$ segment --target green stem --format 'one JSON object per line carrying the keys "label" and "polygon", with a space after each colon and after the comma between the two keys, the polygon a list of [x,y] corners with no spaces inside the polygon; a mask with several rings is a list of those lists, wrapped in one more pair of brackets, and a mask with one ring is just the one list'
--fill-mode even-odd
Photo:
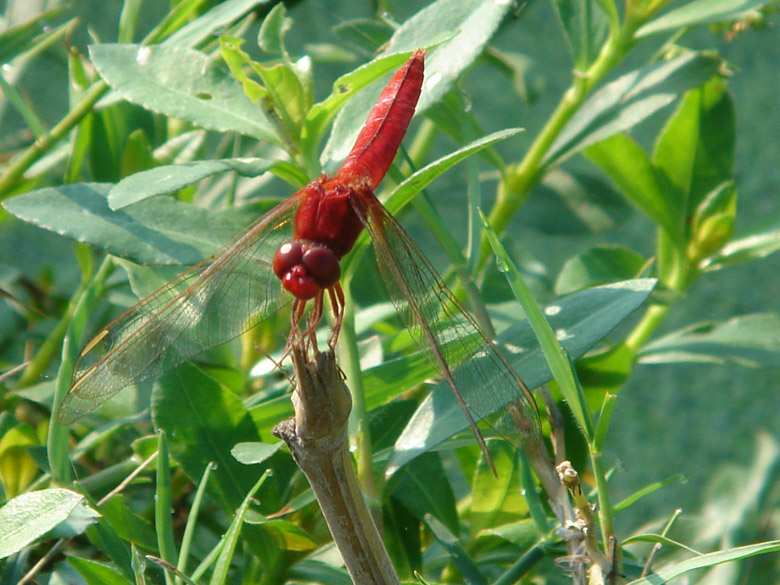
{"label": "green stem", "polygon": [[612,509],[609,498],[609,491],[601,452],[593,449],[593,445],[591,445],[591,463],[594,476],[596,480],[597,496],[599,505],[598,508],[602,540],[605,546],[610,541],[610,537],[614,536],[614,526],[613,522]]}
{"label": "green stem", "polygon": [[[572,85],[564,94],[555,111],[535,140],[519,165],[509,168],[500,187],[496,203],[490,213],[489,221],[499,233],[504,230],[513,216],[524,202],[533,186],[538,182],[542,175],[544,158],[555,140],[572,117],[579,109],[594,86],[616,65],[625,57],[633,43],[633,33],[636,27],[632,24],[625,24],[619,35],[610,37],[597,59],[584,74],[575,74]],[[480,250],[479,267],[483,267],[490,253],[490,247],[487,237],[483,234]]]}
{"label": "green stem", "polygon": [[340,366],[346,378],[346,384],[350,389],[352,397],[351,427],[353,427],[357,443],[356,457],[357,461],[357,474],[364,496],[372,508],[376,501],[377,490],[374,478],[372,454],[373,453],[367,408],[364,395],[355,328],[354,309],[354,304],[351,297],[349,282],[344,285],[346,300],[339,339],[340,346],[339,357]]}
{"label": "green stem", "polygon": [[75,107],[46,134],[37,139],[27,150],[12,163],[0,178],[0,200],[7,198],[13,189],[22,182],[25,172],[54,146],[89,113],[93,106],[106,92],[110,87],[102,80],[96,83]]}

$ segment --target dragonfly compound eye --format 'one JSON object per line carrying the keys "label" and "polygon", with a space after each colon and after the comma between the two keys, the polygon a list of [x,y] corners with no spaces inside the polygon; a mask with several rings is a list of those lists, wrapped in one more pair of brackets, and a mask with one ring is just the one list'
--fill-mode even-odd
{"label": "dragonfly compound eye", "polygon": [[337,283],[341,275],[338,261],[332,251],[322,246],[315,246],[308,249],[304,252],[302,262],[308,273],[317,283],[323,289],[331,287]]}
{"label": "dragonfly compound eye", "polygon": [[288,242],[280,245],[274,256],[272,268],[278,278],[282,279],[297,265],[301,264],[303,254],[303,250],[301,244],[297,242]]}

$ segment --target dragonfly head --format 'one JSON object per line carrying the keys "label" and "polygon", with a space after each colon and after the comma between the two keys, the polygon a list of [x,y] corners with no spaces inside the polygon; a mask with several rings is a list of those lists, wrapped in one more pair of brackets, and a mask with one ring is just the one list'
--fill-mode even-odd
{"label": "dragonfly head", "polygon": [[329,288],[336,284],[340,277],[340,267],[338,261],[332,251],[326,247],[316,244],[309,244],[293,241],[282,244],[276,251],[273,262],[273,270],[277,277],[281,279],[283,287],[299,299],[306,300],[313,298],[321,291]]}

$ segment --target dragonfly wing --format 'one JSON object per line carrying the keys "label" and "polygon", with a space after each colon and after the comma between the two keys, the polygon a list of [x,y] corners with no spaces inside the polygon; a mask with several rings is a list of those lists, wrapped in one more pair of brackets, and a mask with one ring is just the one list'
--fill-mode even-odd
{"label": "dragonfly wing", "polygon": [[75,365],[73,383],[59,410],[59,420],[65,425],[90,412],[128,385],[155,377],[210,348],[230,340],[257,324],[289,301],[270,265],[277,247],[289,237],[289,224],[300,197],[293,196],[264,215],[215,254],[185,272],[142,300],[100,331],[83,349]]}
{"label": "dragonfly wing", "polygon": [[392,302],[421,350],[447,381],[473,427],[480,443],[484,446],[473,421],[485,419],[500,411],[503,415],[489,422],[497,432],[518,446],[539,432],[538,414],[534,397],[497,348],[437,274],[435,270],[404,229],[384,208],[375,197],[368,206],[366,214],[366,227],[372,238],[378,265]]}

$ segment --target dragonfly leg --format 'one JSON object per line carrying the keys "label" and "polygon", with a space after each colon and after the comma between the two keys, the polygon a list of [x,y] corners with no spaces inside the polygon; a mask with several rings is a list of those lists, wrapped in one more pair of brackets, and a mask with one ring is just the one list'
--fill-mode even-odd
{"label": "dragonfly leg", "polygon": [[318,349],[316,339],[316,328],[321,319],[323,311],[323,292],[321,289],[314,298],[314,303],[310,314],[307,321],[307,329],[302,333],[307,351],[310,349],[317,353]]}
{"label": "dragonfly leg", "polygon": [[334,286],[328,289],[329,296],[334,314],[334,323],[328,339],[328,346],[332,349],[334,349],[338,338],[343,319],[345,303],[345,297],[342,289],[338,281]]}

